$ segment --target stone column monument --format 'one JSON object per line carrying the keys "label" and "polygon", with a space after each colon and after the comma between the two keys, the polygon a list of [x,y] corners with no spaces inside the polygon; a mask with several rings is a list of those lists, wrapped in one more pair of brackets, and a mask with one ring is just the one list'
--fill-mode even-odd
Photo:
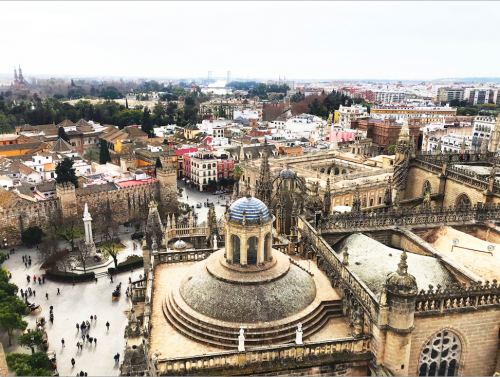
{"label": "stone column monument", "polygon": [[88,211],[88,206],[86,202],[85,204],[83,218],[84,223],[85,235],[85,246],[89,248],[94,252],[96,251],[94,241],[93,243],[93,238],[91,224],[92,219],[90,214]]}

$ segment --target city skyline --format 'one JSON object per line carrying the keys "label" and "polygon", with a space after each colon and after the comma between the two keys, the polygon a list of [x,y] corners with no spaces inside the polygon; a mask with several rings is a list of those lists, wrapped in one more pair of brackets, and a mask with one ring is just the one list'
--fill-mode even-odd
{"label": "city skyline", "polygon": [[[127,2],[125,7],[111,2],[93,3],[91,9],[87,3],[20,3],[8,2],[1,5],[6,16],[3,26],[7,31],[17,28],[15,14],[22,14],[25,22],[22,30],[4,42],[5,57],[0,64],[0,72],[7,75],[20,64],[27,76],[43,75],[85,77],[109,77],[182,78],[205,77],[210,69],[215,77],[225,77],[230,70],[233,78],[286,78],[296,80],[350,80],[434,80],[442,78],[500,77],[494,63],[498,54],[493,48],[498,32],[483,33],[479,39],[474,32],[450,31],[447,19],[467,19],[467,30],[480,30],[495,21],[494,16],[500,6],[496,3],[458,2],[451,7],[448,2],[428,3],[359,2],[311,3],[291,2],[284,8],[282,3],[223,3],[219,2],[201,3],[194,7],[189,3]],[[473,46],[481,56],[481,64],[473,65],[474,59],[469,52],[464,55],[463,48]],[[470,19],[470,15],[486,7],[490,10],[478,19]],[[247,26],[241,24],[241,16],[249,21]],[[263,20],[262,14],[269,14],[268,20]]]}

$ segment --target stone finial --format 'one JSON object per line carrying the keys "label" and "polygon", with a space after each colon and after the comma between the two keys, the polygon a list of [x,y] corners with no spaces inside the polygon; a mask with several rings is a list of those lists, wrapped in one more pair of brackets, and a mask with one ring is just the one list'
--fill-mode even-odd
{"label": "stone finial", "polygon": [[407,262],[407,257],[406,250],[403,250],[403,252],[401,255],[401,260],[399,264],[398,265],[398,270],[397,270],[399,275],[403,276],[407,275],[408,267],[406,260]]}
{"label": "stone finial", "polygon": [[157,252],[158,246],[156,241],[156,237],[154,234],[151,238],[152,242],[151,248],[153,252]]}
{"label": "stone finial", "polygon": [[243,210],[242,216],[243,216],[242,224],[245,225],[246,223],[246,210]]}
{"label": "stone finial", "polygon": [[343,256],[343,265],[347,266],[349,264],[348,261],[349,254],[348,251],[348,247],[346,246],[344,247]]}

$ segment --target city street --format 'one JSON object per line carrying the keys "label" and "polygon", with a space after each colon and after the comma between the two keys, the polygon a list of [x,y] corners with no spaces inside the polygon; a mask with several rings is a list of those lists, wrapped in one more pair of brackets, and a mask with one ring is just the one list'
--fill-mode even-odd
{"label": "city street", "polygon": [[[43,274],[37,259],[36,247],[32,248],[16,247],[16,252],[2,266],[13,274],[11,281],[21,289],[25,290],[29,287],[36,292],[36,296],[27,297],[29,302],[41,305],[42,311],[24,318],[28,324],[28,328],[35,329],[36,319],[43,316],[47,322],[45,328],[48,334],[49,350],[55,350],[59,374],[63,376],[75,375],[81,371],[87,372],[89,376],[107,375],[112,376],[119,376],[119,369],[113,358],[116,353],[120,353],[120,362],[122,362],[125,343],[124,332],[128,319],[124,313],[129,307],[125,292],[130,276],[134,280],[139,279],[139,275],[143,274],[142,268],[132,272],[125,272],[114,276],[112,285],[109,278],[99,278],[97,283],[93,282],[70,284],[47,281],[41,285],[31,282],[27,284],[26,275],[37,276]],[[76,323],[89,320],[91,315],[97,315],[97,321],[93,321],[89,335],[97,339],[97,345],[85,342],[82,351],[77,351],[76,342],[82,341],[81,332],[76,330]],[[0,337],[5,353],[12,352],[32,353],[30,349],[20,347],[17,343],[18,331],[13,338],[12,346],[8,346],[8,338],[5,333]],[[141,250],[133,251],[131,238],[123,232],[122,242],[128,247],[119,256],[119,261],[124,260],[127,255],[134,254],[143,255]],[[122,285],[122,296],[119,300],[111,301],[111,293],[120,281]],[[31,256],[33,263],[31,267],[26,268],[22,260],[23,255]],[[54,323],[49,322],[50,305],[53,305]],[[111,326],[108,332],[105,325],[108,320]],[[71,364],[71,357],[76,360],[75,368]],[[107,267],[93,271],[98,272],[105,271]],[[60,343],[63,337],[65,341],[65,347]],[[61,295],[56,295],[59,287]],[[44,297],[49,293],[49,298]]]}
{"label": "city street", "polygon": [[178,179],[177,183],[179,188],[183,188],[182,197],[177,197],[180,202],[188,203],[190,206],[194,206],[194,213],[198,215],[198,223],[201,223],[207,220],[208,207],[196,208],[196,203],[199,202],[203,203],[209,201],[209,203],[214,203],[217,219],[218,219],[225,213],[226,207],[221,205],[226,203],[227,198],[231,204],[231,195],[229,194],[223,195],[223,199],[220,199],[220,195],[214,195],[210,192],[201,192],[190,187],[182,181]]}

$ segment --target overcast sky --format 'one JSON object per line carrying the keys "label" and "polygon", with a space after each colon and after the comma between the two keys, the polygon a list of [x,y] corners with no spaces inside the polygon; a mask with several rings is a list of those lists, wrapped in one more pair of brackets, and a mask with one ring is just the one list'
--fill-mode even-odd
{"label": "overcast sky", "polygon": [[115,1],[111,2],[0,2],[1,23],[0,73],[10,73],[19,63],[27,76],[41,74],[86,76],[161,77],[202,77],[211,70],[213,76],[226,76],[229,69],[235,77],[277,78],[281,75],[291,79],[432,79],[450,77],[471,77],[500,76],[499,63],[500,59],[498,18],[500,2],[298,2],[145,2]]}

